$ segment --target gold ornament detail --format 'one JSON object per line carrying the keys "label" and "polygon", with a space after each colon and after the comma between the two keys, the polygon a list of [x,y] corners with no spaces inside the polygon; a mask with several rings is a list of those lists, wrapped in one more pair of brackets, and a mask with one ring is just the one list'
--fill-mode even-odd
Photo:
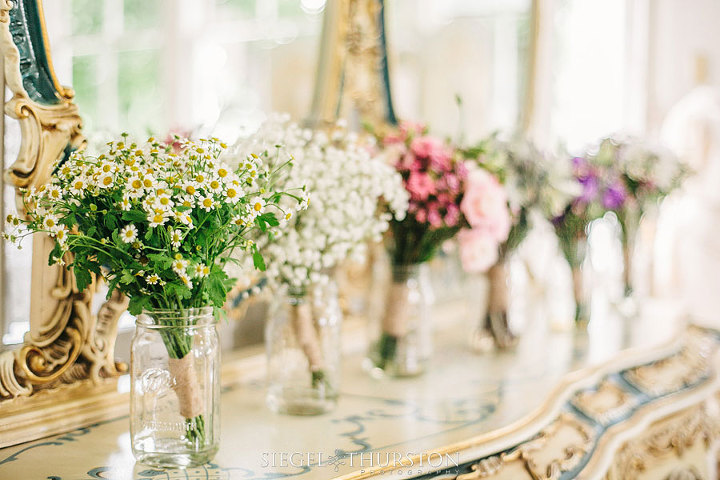
{"label": "gold ornament detail", "polygon": [[[23,345],[15,350],[0,353],[0,408],[5,412],[0,417],[4,425],[13,425],[12,415],[33,408],[32,396],[39,390],[48,390],[80,381],[98,385],[104,378],[116,376],[127,368],[117,363],[113,359],[118,318],[127,308],[127,300],[117,293],[102,305],[97,314],[93,313],[92,297],[96,292],[97,282],[83,292],[78,291],[72,272],[60,266],[48,266],[47,257],[55,242],[47,236],[36,235],[33,242],[30,326]],[[85,140],[81,132],[82,120],[73,101],[74,91],[58,85],[50,62],[42,67],[49,72],[58,95],[58,103],[46,104],[33,100],[24,87],[21,69],[21,54],[15,42],[32,42],[28,36],[19,36],[11,30],[11,11],[17,4],[9,0],[0,0],[0,51],[3,55],[5,80],[11,96],[5,107],[5,113],[19,122],[22,137],[18,157],[5,174],[6,178],[15,188],[20,212],[22,205],[22,189],[43,185],[50,179],[54,162],[63,157],[68,149],[84,148]],[[42,10],[42,3],[37,0],[43,45],[30,45],[44,50],[50,59]],[[77,395],[90,395],[93,388],[78,389]],[[73,259],[68,255],[64,260],[68,265]]]}
{"label": "gold ornament detail", "polygon": [[557,480],[564,473],[575,469],[592,448],[594,441],[594,433],[590,426],[569,413],[563,413],[535,438],[518,446],[512,451],[482,460],[471,467],[471,472],[457,476],[457,480],[493,479],[498,480]]}

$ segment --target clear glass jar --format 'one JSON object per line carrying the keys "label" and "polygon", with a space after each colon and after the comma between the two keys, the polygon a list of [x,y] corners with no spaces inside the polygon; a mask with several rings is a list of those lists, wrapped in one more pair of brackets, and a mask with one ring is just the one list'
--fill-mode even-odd
{"label": "clear glass jar", "polygon": [[131,347],[131,385],[130,428],[132,451],[138,462],[154,466],[174,468],[201,465],[211,460],[217,452],[219,444],[220,352],[213,307],[198,309],[147,311],[137,317],[136,330]]}
{"label": "clear glass jar", "polygon": [[408,265],[393,265],[391,282],[386,292],[385,306],[371,337],[371,345],[366,364],[373,376],[387,375],[395,377],[407,377],[422,374],[426,369],[432,354],[431,309],[434,300],[427,265],[423,263]]}
{"label": "clear glass jar", "polygon": [[306,290],[292,290],[276,296],[270,308],[266,331],[266,348],[268,367],[268,390],[266,400],[268,407],[275,412],[293,415],[317,415],[333,410],[337,403],[340,374],[340,336],[342,313],[339,305],[337,285],[333,280]]}

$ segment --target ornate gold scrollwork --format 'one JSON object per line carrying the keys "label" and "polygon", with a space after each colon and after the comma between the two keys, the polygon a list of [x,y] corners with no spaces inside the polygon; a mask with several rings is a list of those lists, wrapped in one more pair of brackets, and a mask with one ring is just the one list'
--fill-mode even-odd
{"label": "ornate gold scrollwork", "polygon": [[[102,305],[97,316],[91,312],[95,286],[79,293],[71,272],[61,266],[47,266],[47,259],[54,242],[46,236],[35,235],[33,247],[30,325],[24,344],[17,349],[0,354],[0,408],[18,397],[30,396],[37,390],[87,379],[97,384],[103,377],[112,377],[125,369],[124,365],[116,364],[113,357],[118,318],[126,308],[127,300],[117,293]],[[59,86],[52,70],[40,0],[0,1],[0,47],[4,60],[5,82],[12,96],[5,106],[5,113],[19,121],[22,136],[18,157],[6,173],[6,179],[15,186],[20,212],[22,207],[22,189],[41,185],[49,180],[54,164],[71,150],[85,147],[85,140],[81,132],[82,120],[73,101],[74,93],[71,89]],[[39,94],[33,95],[27,90],[38,70],[51,78],[52,101],[44,101]],[[39,29],[41,35],[31,39],[30,30]],[[44,57],[27,57],[42,50]],[[37,65],[44,58],[47,64]]]}
{"label": "ornate gold scrollwork", "polygon": [[359,115],[360,120],[378,129],[395,121],[388,78],[387,51],[385,47],[383,0],[339,0],[327,4],[323,30],[319,64],[310,120],[313,125],[332,125],[340,118],[352,119]]}
{"label": "ornate gold scrollwork", "polygon": [[657,423],[642,438],[626,443],[619,451],[615,459],[615,464],[606,477],[609,480],[625,480],[659,478],[666,478],[670,480],[712,478],[700,472],[697,466],[709,464],[704,456],[710,444],[720,438],[720,420],[707,412],[706,407],[701,405]]}
{"label": "ornate gold scrollwork", "polygon": [[495,479],[519,480],[523,479],[540,480],[557,480],[564,473],[572,470],[578,466],[585,455],[589,453],[593,445],[594,437],[593,430],[586,424],[571,414],[563,413],[547,427],[534,439],[520,445],[513,450],[481,461],[471,467],[472,472],[459,475],[456,480]]}

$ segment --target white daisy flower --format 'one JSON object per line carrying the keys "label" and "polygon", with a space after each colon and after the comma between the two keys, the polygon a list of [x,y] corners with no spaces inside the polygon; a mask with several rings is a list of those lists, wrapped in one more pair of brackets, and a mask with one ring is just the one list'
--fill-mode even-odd
{"label": "white daisy flower", "polygon": [[70,185],[70,192],[76,195],[82,195],[86,186],[86,180],[82,177],[77,177],[73,179]]}
{"label": "white daisy flower", "polygon": [[194,288],[193,287],[193,284],[190,278],[187,274],[183,273],[184,274],[179,274],[179,276],[183,283],[190,289]]}
{"label": "white daisy flower", "polygon": [[133,176],[128,179],[126,189],[128,195],[132,198],[138,198],[142,196],[144,188],[142,179],[137,176]]}
{"label": "white daisy flower", "polygon": [[174,216],[175,220],[181,223],[190,227],[191,228],[193,228],[193,224],[192,217],[186,212],[179,212],[175,211]]}
{"label": "white daisy flower", "polygon": [[173,229],[169,231],[170,237],[170,241],[171,245],[175,248],[179,248],[182,242],[182,234],[181,230]]}
{"label": "white daisy flower", "polygon": [[60,188],[54,185],[52,185],[48,187],[47,192],[46,194],[49,199],[54,200],[56,201],[61,199],[62,197],[62,193]]}
{"label": "white daisy flower", "polygon": [[167,212],[158,211],[154,211],[150,213],[149,212],[148,217],[147,216],[150,228],[153,228],[165,224],[168,220]]}
{"label": "white daisy flower", "polygon": [[112,173],[104,173],[99,176],[97,183],[98,187],[103,189],[110,188],[114,185],[114,177]]}
{"label": "white daisy flower", "polygon": [[164,193],[158,196],[153,203],[154,207],[161,210],[166,211],[172,209],[174,205],[174,203],[169,195]]}
{"label": "white daisy flower", "polygon": [[225,193],[228,202],[234,205],[235,204],[240,200],[241,196],[241,190],[237,187],[231,185],[227,189]]}
{"label": "white daisy flower", "polygon": [[188,261],[181,258],[173,260],[172,265],[172,269],[176,274],[181,275],[185,274],[187,268],[189,263]]}
{"label": "white daisy flower", "polygon": [[151,189],[156,187],[157,186],[157,182],[154,176],[150,173],[146,173],[142,180],[143,186],[146,189]]}
{"label": "white daisy flower", "polygon": [[255,216],[262,214],[263,211],[265,206],[265,200],[259,197],[255,197],[251,200],[250,204],[250,208],[254,213]]}
{"label": "white daisy flower", "polygon": [[120,206],[121,210],[125,211],[129,211],[132,207],[130,199],[128,195],[124,195],[122,199],[119,206]]}
{"label": "white daisy flower", "polygon": [[50,215],[45,216],[43,220],[43,227],[48,230],[52,232],[56,231],[58,227],[58,217],[54,215],[50,214]]}
{"label": "white daisy flower", "polygon": [[147,284],[152,285],[158,284],[160,282],[160,278],[157,274],[153,273],[154,274],[148,275],[145,279]]}
{"label": "white daisy flower", "polygon": [[67,227],[64,225],[59,225],[55,230],[53,235],[57,241],[61,246],[64,245],[67,240],[67,236],[68,232]]}
{"label": "white daisy flower", "polygon": [[196,264],[193,270],[194,272],[194,276],[198,278],[204,278],[208,276],[210,272],[210,268],[208,266],[201,263],[197,263],[199,264]]}
{"label": "white daisy flower", "polygon": [[123,242],[129,244],[133,243],[137,238],[138,231],[136,226],[133,224],[129,224],[122,228],[120,232],[120,236]]}
{"label": "white daisy flower", "polygon": [[207,184],[207,185],[210,190],[215,193],[219,193],[221,192],[223,188],[223,184],[219,179],[215,178],[212,179],[211,178]]}
{"label": "white daisy flower", "polygon": [[206,197],[202,197],[198,203],[199,207],[203,209],[207,212],[211,211],[214,207],[215,203],[213,199],[208,196],[204,196]]}

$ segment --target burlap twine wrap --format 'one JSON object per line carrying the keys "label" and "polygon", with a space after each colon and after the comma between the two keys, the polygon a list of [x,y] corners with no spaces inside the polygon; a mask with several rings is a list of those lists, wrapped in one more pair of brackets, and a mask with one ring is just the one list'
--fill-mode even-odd
{"label": "burlap twine wrap", "polygon": [[580,267],[576,267],[572,269],[572,275],[573,289],[574,299],[577,305],[580,305],[584,303],[583,273]]}
{"label": "burlap twine wrap", "polygon": [[204,401],[201,395],[199,385],[192,354],[188,354],[180,359],[169,358],[168,362],[169,370],[175,379],[175,384],[173,388],[178,398],[180,414],[184,417],[190,419],[203,414],[204,410]]}
{"label": "burlap twine wrap", "polygon": [[313,314],[311,305],[307,303],[301,303],[291,308],[291,319],[296,338],[307,358],[309,363],[309,367],[311,371],[318,371],[323,369],[324,365],[320,344],[313,320]]}
{"label": "burlap twine wrap", "polygon": [[501,261],[494,265],[489,269],[487,274],[489,283],[488,300],[488,312],[495,313],[507,312],[509,295],[508,288],[508,281],[505,263]]}
{"label": "burlap twine wrap", "polygon": [[400,339],[406,335],[408,327],[408,285],[404,282],[393,282],[389,289],[384,314],[381,320],[381,327],[383,332],[389,335]]}

